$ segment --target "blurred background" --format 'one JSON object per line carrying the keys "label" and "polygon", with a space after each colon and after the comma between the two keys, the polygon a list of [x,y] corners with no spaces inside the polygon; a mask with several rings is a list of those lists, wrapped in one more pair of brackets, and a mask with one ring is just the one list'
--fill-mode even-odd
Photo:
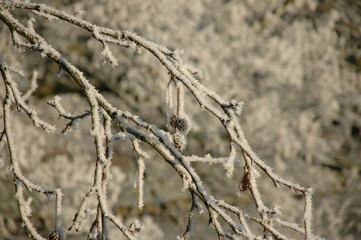
{"label": "blurred background", "polygon": [[[169,0],[147,1],[85,0],[67,1],[53,0],[42,2],[70,13],[75,13],[98,25],[135,32],[145,38],[173,49],[182,49],[184,61],[203,71],[202,83],[228,100],[244,101],[245,105],[240,121],[247,138],[256,153],[281,176],[291,181],[314,189],[314,233],[327,239],[361,239],[361,2],[356,0],[242,0],[211,1]],[[90,119],[81,120],[78,129],[65,135],[60,133],[67,122],[57,118],[59,114],[45,103],[56,95],[62,96],[65,110],[78,115],[89,108],[78,87],[50,61],[33,52],[19,50],[13,47],[7,26],[0,21],[0,53],[11,66],[24,70],[28,78],[15,77],[22,90],[27,90],[33,69],[39,72],[39,87],[29,102],[39,112],[41,117],[57,126],[57,134],[49,135],[35,129],[24,114],[13,113],[14,131],[22,166],[26,175],[32,180],[49,188],[62,187],[64,194],[64,225],[69,226],[84,194],[88,191],[92,183],[94,156],[93,140],[89,134]],[[89,80],[115,105],[123,110],[127,110],[166,130],[165,90],[169,79],[167,72],[157,59],[144,50],[140,53],[112,46],[111,49],[120,66],[114,68],[109,64],[102,65],[102,45],[92,39],[88,32],[57,21],[48,21],[24,11],[17,11],[16,15],[24,24],[30,19],[34,27],[48,42],[85,73]],[[135,217],[141,219],[147,230],[143,231],[141,239],[173,239],[184,232],[190,203],[190,194],[181,191],[181,179],[156,153],[150,150],[151,159],[146,163],[145,190],[146,209],[139,211],[136,206],[137,190],[133,187],[136,176],[136,158],[128,141],[117,142],[113,165],[113,178],[110,182],[109,197],[114,212],[126,222]],[[186,111],[193,123],[185,154],[225,156],[229,150],[226,132],[218,122],[198,107],[194,98],[188,94],[186,98]],[[215,196],[250,212],[254,212],[254,205],[248,193],[238,193],[238,184],[243,172],[243,161],[239,162],[233,178],[227,178],[221,165],[194,164],[208,190]],[[0,190],[0,239],[17,239],[24,235],[19,219],[12,181],[8,168],[9,162],[6,146],[1,149]],[[259,186],[264,200],[271,206],[280,205],[285,219],[302,222],[303,200],[283,189],[275,189],[267,177],[262,175]],[[44,197],[30,194],[34,198],[33,219],[40,231],[45,233],[53,228],[54,207]],[[215,231],[209,227],[206,214],[197,216],[193,239],[216,239]],[[4,88],[0,88],[0,99],[4,100]]]}

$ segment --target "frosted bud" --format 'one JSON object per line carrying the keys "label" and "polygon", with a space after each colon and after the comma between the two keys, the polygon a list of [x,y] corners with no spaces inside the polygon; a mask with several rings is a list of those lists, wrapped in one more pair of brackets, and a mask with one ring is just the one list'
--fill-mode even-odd
{"label": "frosted bud", "polygon": [[185,149],[187,142],[186,137],[182,134],[176,133],[172,135],[173,146],[177,149],[181,151]]}

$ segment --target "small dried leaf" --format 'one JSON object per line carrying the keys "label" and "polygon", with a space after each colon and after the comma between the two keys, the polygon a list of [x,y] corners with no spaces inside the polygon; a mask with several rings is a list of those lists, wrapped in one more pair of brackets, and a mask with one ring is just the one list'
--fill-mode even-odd
{"label": "small dried leaf", "polygon": [[244,174],[241,181],[240,180],[240,185],[239,187],[241,192],[242,192],[246,191],[249,187],[250,180],[249,179],[249,174],[248,172],[244,172]]}

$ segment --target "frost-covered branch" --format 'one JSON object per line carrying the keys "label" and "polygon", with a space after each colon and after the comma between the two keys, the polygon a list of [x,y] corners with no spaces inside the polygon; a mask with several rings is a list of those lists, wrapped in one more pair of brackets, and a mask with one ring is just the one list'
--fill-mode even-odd
{"label": "frost-covered branch", "polygon": [[33,86],[31,87],[25,95],[25,99],[21,94],[15,81],[13,81],[8,69],[7,65],[4,63],[0,63],[1,65],[1,72],[4,80],[4,84],[10,88],[6,90],[11,90],[12,94],[12,96],[14,99],[18,108],[26,112],[29,117],[33,122],[34,125],[40,127],[48,132],[53,132],[55,129],[55,127],[46,122],[42,120],[38,117],[38,113],[25,102],[26,98],[28,98],[28,96],[29,92],[33,91]]}
{"label": "frost-covered branch", "polygon": [[[4,134],[6,137],[10,160],[10,170],[13,174],[16,194],[15,197],[18,203],[18,206],[21,219],[31,238],[39,240],[45,240],[36,230],[30,219],[31,213],[31,206],[32,198],[25,199],[23,185],[29,192],[33,191],[44,194],[49,198],[55,194],[57,197],[57,212],[55,217],[56,221],[56,229],[60,232],[62,232],[61,227],[61,190],[49,190],[42,186],[35,184],[24,175],[20,167],[20,160],[17,155],[16,143],[13,137],[11,115],[11,108],[13,101],[22,109],[27,113],[29,117],[33,122],[35,126],[39,126],[45,130],[53,130],[54,128],[37,117],[36,112],[27,105],[23,97],[20,93],[15,82],[13,81],[7,64],[2,60],[0,63],[0,69],[6,92],[3,107],[4,130]],[[63,234],[61,239],[65,239]],[[28,91],[34,91],[32,89]]]}
{"label": "frost-covered branch", "polygon": [[[88,201],[94,197],[97,201],[97,215],[89,232],[109,239],[107,221],[112,223],[129,239],[136,239],[136,231],[131,227],[126,227],[119,218],[113,214],[107,198],[107,184],[112,158],[112,150],[115,139],[128,139],[132,141],[134,151],[138,157],[138,206],[141,210],[144,205],[144,183],[145,161],[150,156],[139,147],[141,142],[149,145],[162,156],[165,161],[172,167],[182,180],[184,190],[188,190],[193,198],[185,233],[181,238],[189,240],[194,221],[195,209],[201,209],[200,201],[208,211],[210,225],[214,227],[219,238],[240,239],[259,239],[263,238],[290,239],[277,225],[296,231],[307,239],[314,239],[312,232],[312,206],[311,189],[294,184],[277,175],[268,165],[257,156],[248,143],[238,119],[242,112],[243,102],[232,100],[228,102],[199,82],[199,71],[182,60],[180,50],[171,50],[128,31],[120,31],[98,26],[92,23],[45,5],[15,1],[5,1],[0,4],[0,19],[8,26],[15,46],[39,52],[57,64],[79,85],[87,99],[91,111],[78,115],[72,115],[65,110],[60,103],[60,98],[56,97],[47,103],[56,109],[61,117],[70,121],[62,132],[77,124],[78,120],[90,115],[92,127],[90,133],[94,139],[96,154],[95,169],[92,189],[85,195],[69,230],[73,229],[78,230],[86,215]],[[154,55],[170,73],[171,78],[168,84],[167,96],[168,110],[167,123],[175,129],[174,133],[162,129],[129,112],[115,107],[95,88],[78,68],[67,60],[59,51],[54,48],[31,26],[26,27],[15,18],[10,12],[19,9],[31,10],[48,20],[55,19],[77,26],[88,31],[91,37],[100,42],[103,47],[102,56],[115,67],[119,65],[108,44],[137,49],[144,49]],[[201,109],[205,109],[222,124],[229,137],[229,156],[217,158],[210,155],[202,156],[188,156],[183,153],[188,141],[188,134],[191,130],[191,121],[187,115],[184,100],[185,91],[189,91],[197,101]],[[244,192],[249,190],[255,204],[259,217],[253,216],[238,208],[216,198],[206,190],[199,174],[192,165],[195,162],[207,164],[219,163],[225,168],[227,177],[231,177],[235,168],[235,162],[244,162],[244,176],[240,184],[240,190]],[[279,219],[280,212],[278,208],[273,209],[266,206],[264,198],[258,188],[259,170],[263,171],[274,184],[276,188],[282,185],[297,193],[303,195],[305,199],[303,226]],[[13,98],[17,105],[28,114],[34,124],[48,131],[53,130],[51,126],[39,119],[35,111],[28,106],[19,92],[16,84],[9,76],[6,70],[1,69],[7,93],[4,103],[4,112],[5,132],[16,179],[22,182],[28,189],[48,194],[49,191],[30,182],[20,172],[13,148],[15,144],[12,139],[9,122],[11,102]],[[58,227],[61,206],[61,191],[50,192],[57,195],[56,231]],[[254,231],[246,221],[255,222],[264,228],[261,233]],[[113,135],[111,126],[115,127],[121,132]],[[21,214],[23,221],[27,221],[27,215]],[[43,239],[34,233],[31,238]],[[28,231],[33,232],[31,225],[27,225]],[[173,89],[177,93],[173,97]],[[22,36],[21,41],[17,35]]]}
{"label": "frost-covered branch", "polygon": [[63,107],[60,102],[61,101],[61,97],[57,96],[55,96],[53,100],[51,100],[47,101],[48,104],[56,109],[59,113],[59,117],[69,120],[71,120],[67,123],[66,127],[60,132],[65,134],[68,132],[72,129],[76,129],[79,123],[78,121],[90,115],[90,111],[86,111],[85,113],[77,115],[73,115],[69,113],[67,113]]}

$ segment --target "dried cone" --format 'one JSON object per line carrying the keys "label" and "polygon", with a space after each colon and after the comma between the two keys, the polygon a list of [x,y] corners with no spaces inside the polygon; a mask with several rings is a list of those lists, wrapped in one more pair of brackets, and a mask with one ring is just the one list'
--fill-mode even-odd
{"label": "dried cone", "polygon": [[172,135],[173,145],[175,148],[181,151],[185,149],[187,141],[186,140],[185,136],[181,134],[177,133],[176,133]]}
{"label": "dried cone", "polygon": [[170,119],[170,125],[175,128],[177,119],[177,116],[173,114]]}
{"label": "dried cone", "polygon": [[188,132],[189,128],[189,126],[188,121],[184,118],[179,118],[175,115],[172,115],[171,120],[170,118],[170,123],[172,127],[173,127],[181,132],[185,133]]}

